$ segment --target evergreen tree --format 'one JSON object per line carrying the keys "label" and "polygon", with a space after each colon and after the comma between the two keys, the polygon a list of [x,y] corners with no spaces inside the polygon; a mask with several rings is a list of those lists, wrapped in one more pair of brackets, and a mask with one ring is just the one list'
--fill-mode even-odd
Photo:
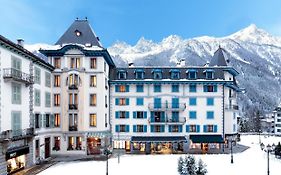
{"label": "evergreen tree", "polygon": [[181,156],[178,160],[178,173],[181,175],[189,175],[187,169],[187,162],[185,158],[184,160]]}
{"label": "evergreen tree", "polygon": [[189,156],[185,157],[187,164],[187,170],[189,174],[190,175],[196,175],[196,164],[194,156],[187,155]]}
{"label": "evergreen tree", "polygon": [[200,159],[199,158],[198,165],[196,172],[197,175],[206,175],[207,173],[206,164]]}

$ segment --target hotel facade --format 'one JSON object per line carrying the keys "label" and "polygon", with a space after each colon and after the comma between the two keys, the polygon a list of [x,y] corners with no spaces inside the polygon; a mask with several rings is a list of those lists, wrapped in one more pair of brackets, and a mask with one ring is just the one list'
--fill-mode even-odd
{"label": "hotel facade", "polygon": [[237,133],[237,119],[236,114],[238,113],[237,94],[241,90],[237,85],[235,77],[239,74],[233,67],[229,66],[226,51],[220,47],[215,53],[210,63],[204,66],[187,66],[183,64],[173,67],[116,67],[109,53],[102,46],[87,20],[76,19],[54,45],[39,51],[45,56],[44,60],[26,50],[20,43],[16,44],[1,36],[0,41],[0,65],[1,69],[0,90],[0,128],[1,134],[0,155],[0,174],[12,173],[18,170],[57,155],[70,155],[68,156],[102,154],[107,147],[125,150],[130,153],[186,153],[198,148],[205,152],[211,149],[223,149],[230,139],[235,140]]}

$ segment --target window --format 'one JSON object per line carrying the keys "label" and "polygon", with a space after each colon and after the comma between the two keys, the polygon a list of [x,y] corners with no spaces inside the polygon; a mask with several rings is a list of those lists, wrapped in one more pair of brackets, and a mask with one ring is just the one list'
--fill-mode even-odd
{"label": "window", "polygon": [[212,111],[207,111],[207,119],[214,119],[214,112]]}
{"label": "window", "polygon": [[136,105],[138,106],[142,106],[144,103],[144,99],[142,98],[136,98]]}
{"label": "window", "polygon": [[77,89],[79,84],[79,76],[76,74],[70,74],[69,76],[69,80],[68,84],[70,88]]}
{"label": "window", "polygon": [[147,125],[133,125],[133,132],[147,132]]}
{"label": "window", "polygon": [[129,132],[129,125],[116,125],[115,128],[116,126],[115,131],[118,132]]}
{"label": "window", "polygon": [[115,105],[129,105],[129,98],[116,98],[115,101]]}
{"label": "window", "polygon": [[60,106],[60,94],[54,94],[54,106]]}
{"label": "window", "polygon": [[97,98],[96,94],[90,94],[90,106],[96,106]]}
{"label": "window", "polygon": [[172,84],[172,92],[179,92],[179,85],[175,84]]}
{"label": "window", "polygon": [[193,97],[191,98],[189,98],[189,105],[192,106],[196,106],[197,104],[197,98]]}
{"label": "window", "polygon": [[161,85],[159,85],[155,84],[154,87],[154,92],[161,92]]}
{"label": "window", "polygon": [[40,155],[40,144],[39,140],[35,140],[35,156],[37,159]]}
{"label": "window", "polygon": [[197,114],[196,111],[189,111],[189,118],[192,119],[196,119],[197,118]]}
{"label": "window", "polygon": [[124,118],[129,118],[129,112],[127,111],[116,111],[115,114],[115,118],[126,119]]}
{"label": "window", "polygon": [[55,113],[54,116],[54,127],[60,127],[60,114],[59,113]]}
{"label": "window", "polygon": [[59,151],[60,149],[60,137],[54,137],[54,145],[53,150],[55,151]]}
{"label": "window", "polygon": [[129,92],[129,85],[115,85],[115,92]]}
{"label": "window", "polygon": [[13,83],[12,81],[12,104],[21,104],[21,85],[16,83]]}
{"label": "window", "polygon": [[96,127],[97,125],[97,118],[96,114],[90,114],[90,127]]}
{"label": "window", "polygon": [[148,118],[147,117],[147,112],[143,111],[134,111],[133,114],[133,118],[140,119]]}
{"label": "window", "polygon": [[217,92],[217,85],[204,85],[204,92]]}
{"label": "window", "polygon": [[205,71],[206,77],[206,79],[214,79],[214,74],[213,70],[207,70]]}
{"label": "window", "polygon": [[47,87],[51,87],[51,74],[49,72],[45,72],[45,86]]}
{"label": "window", "polygon": [[204,132],[217,132],[217,125],[205,125],[203,126],[204,128],[203,127]]}
{"label": "window", "polygon": [[77,131],[78,129],[78,114],[76,113],[70,113],[69,116],[69,131]]}
{"label": "window", "polygon": [[171,79],[180,79],[180,71],[176,69],[175,70],[171,70]]}
{"label": "window", "polygon": [[97,79],[96,75],[91,75],[90,78],[90,87],[96,87],[97,85]]}
{"label": "window", "polygon": [[22,62],[21,64],[21,59],[17,58],[13,56],[11,57],[12,63],[12,68],[17,70],[21,71],[21,66]]}
{"label": "window", "polygon": [[182,132],[182,126],[180,125],[169,125],[168,128],[169,126],[168,130],[169,128],[169,132]]}
{"label": "window", "polygon": [[40,97],[40,90],[36,89],[35,90],[35,106],[40,106],[40,100],[41,102]]}
{"label": "window", "polygon": [[118,71],[118,79],[126,79],[126,75],[127,75],[126,71],[122,70]]}
{"label": "window", "polygon": [[61,67],[61,58],[54,58],[54,66],[56,69],[60,69]]}
{"label": "window", "polygon": [[160,69],[154,69],[153,72],[154,79],[162,79],[162,70]]}
{"label": "window", "polygon": [[107,114],[105,114],[105,126],[106,128],[108,124],[107,121]]}
{"label": "window", "polygon": [[186,128],[186,132],[200,132],[200,125],[187,125]]}
{"label": "window", "polygon": [[156,125],[149,127],[151,128],[151,132],[165,132],[165,125]]}
{"label": "window", "polygon": [[51,107],[51,94],[49,92],[45,92],[45,107]]}
{"label": "window", "polygon": [[35,114],[35,128],[40,128],[41,116],[40,114]]}
{"label": "window", "polygon": [[197,91],[196,84],[190,84],[189,87],[189,92],[196,92]]}
{"label": "window", "polygon": [[41,72],[40,68],[35,67],[35,72],[34,81],[36,84],[40,84],[41,82]]}
{"label": "window", "polygon": [[188,79],[196,79],[197,77],[197,71],[195,70],[189,70],[188,73]]}
{"label": "window", "polygon": [[142,69],[137,69],[135,72],[135,79],[144,79],[144,70]]}
{"label": "window", "polygon": [[207,98],[207,106],[213,106],[214,104],[214,98]]}
{"label": "window", "polygon": [[67,150],[74,150],[75,146],[74,145],[74,137],[68,137],[68,146]]}
{"label": "window", "polygon": [[60,75],[54,75],[54,87],[60,87]]}
{"label": "window", "polygon": [[233,132],[236,132],[236,126],[237,125],[233,124]]}
{"label": "window", "polygon": [[108,95],[105,95],[105,105],[106,109],[108,106],[107,101],[108,103],[107,96]]}
{"label": "window", "polygon": [[50,126],[50,114],[45,114],[44,123],[46,128],[49,128]]}
{"label": "window", "polygon": [[90,69],[96,69],[97,67],[97,58],[91,58],[90,61]]}
{"label": "window", "polygon": [[136,92],[144,92],[144,86],[142,85],[136,85]]}
{"label": "window", "polygon": [[21,112],[17,112],[13,111],[12,114],[11,127],[12,125],[13,136],[17,136],[21,135],[22,123],[22,121]]}
{"label": "window", "polygon": [[75,69],[80,68],[80,58],[71,58],[70,64],[70,68]]}

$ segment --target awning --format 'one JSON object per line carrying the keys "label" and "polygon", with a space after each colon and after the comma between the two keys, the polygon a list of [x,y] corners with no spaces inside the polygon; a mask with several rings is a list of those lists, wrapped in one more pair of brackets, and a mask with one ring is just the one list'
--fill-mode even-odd
{"label": "awning", "polygon": [[27,146],[17,147],[11,148],[7,150],[6,155],[6,160],[17,157],[22,155],[30,153],[29,152],[29,146],[25,145]]}
{"label": "awning", "polygon": [[172,142],[183,141],[187,141],[185,137],[181,136],[169,137],[164,136],[154,137],[139,137],[133,136],[131,139],[132,142]]}
{"label": "awning", "polygon": [[223,137],[220,135],[190,135],[190,141],[191,139],[193,143],[224,143]]}

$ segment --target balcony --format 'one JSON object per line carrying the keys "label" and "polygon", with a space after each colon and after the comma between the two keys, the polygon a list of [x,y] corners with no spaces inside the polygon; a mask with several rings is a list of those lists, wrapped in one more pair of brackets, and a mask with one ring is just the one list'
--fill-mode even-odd
{"label": "balcony", "polygon": [[150,118],[148,119],[149,123],[154,124],[165,124],[166,122],[166,120],[165,119],[157,118]]}
{"label": "balcony", "polygon": [[0,142],[12,140],[18,140],[26,138],[29,138],[34,136],[34,128],[29,128],[25,129],[13,130],[9,130],[3,131],[0,135]]}
{"label": "balcony", "polygon": [[150,103],[148,107],[150,111],[184,111],[186,108],[186,104],[184,103]]}
{"label": "balcony", "polygon": [[168,124],[173,125],[171,124],[179,125],[184,124],[186,122],[186,118],[183,118],[181,117],[176,119],[174,118],[167,118],[163,119],[157,118],[149,118],[148,120],[150,124]]}
{"label": "balcony", "polygon": [[239,110],[239,109],[238,105],[231,105],[227,104],[226,106],[225,104],[225,109],[228,110]]}
{"label": "balcony", "polygon": [[28,74],[22,72],[16,69],[12,68],[4,68],[3,71],[3,78],[6,80],[12,80],[24,83],[28,86],[29,85],[34,83],[33,78],[33,77]]}
{"label": "balcony", "polygon": [[181,117],[179,118],[174,119],[176,118],[167,118],[167,122],[166,120],[167,124],[184,124],[186,122],[186,118]]}
{"label": "balcony", "polygon": [[78,88],[78,84],[73,84],[69,85],[69,90],[77,90]]}
{"label": "balcony", "polygon": [[78,104],[69,104],[69,110],[78,110]]}
{"label": "balcony", "polygon": [[69,126],[69,131],[78,131],[78,126],[76,125],[72,126]]}

